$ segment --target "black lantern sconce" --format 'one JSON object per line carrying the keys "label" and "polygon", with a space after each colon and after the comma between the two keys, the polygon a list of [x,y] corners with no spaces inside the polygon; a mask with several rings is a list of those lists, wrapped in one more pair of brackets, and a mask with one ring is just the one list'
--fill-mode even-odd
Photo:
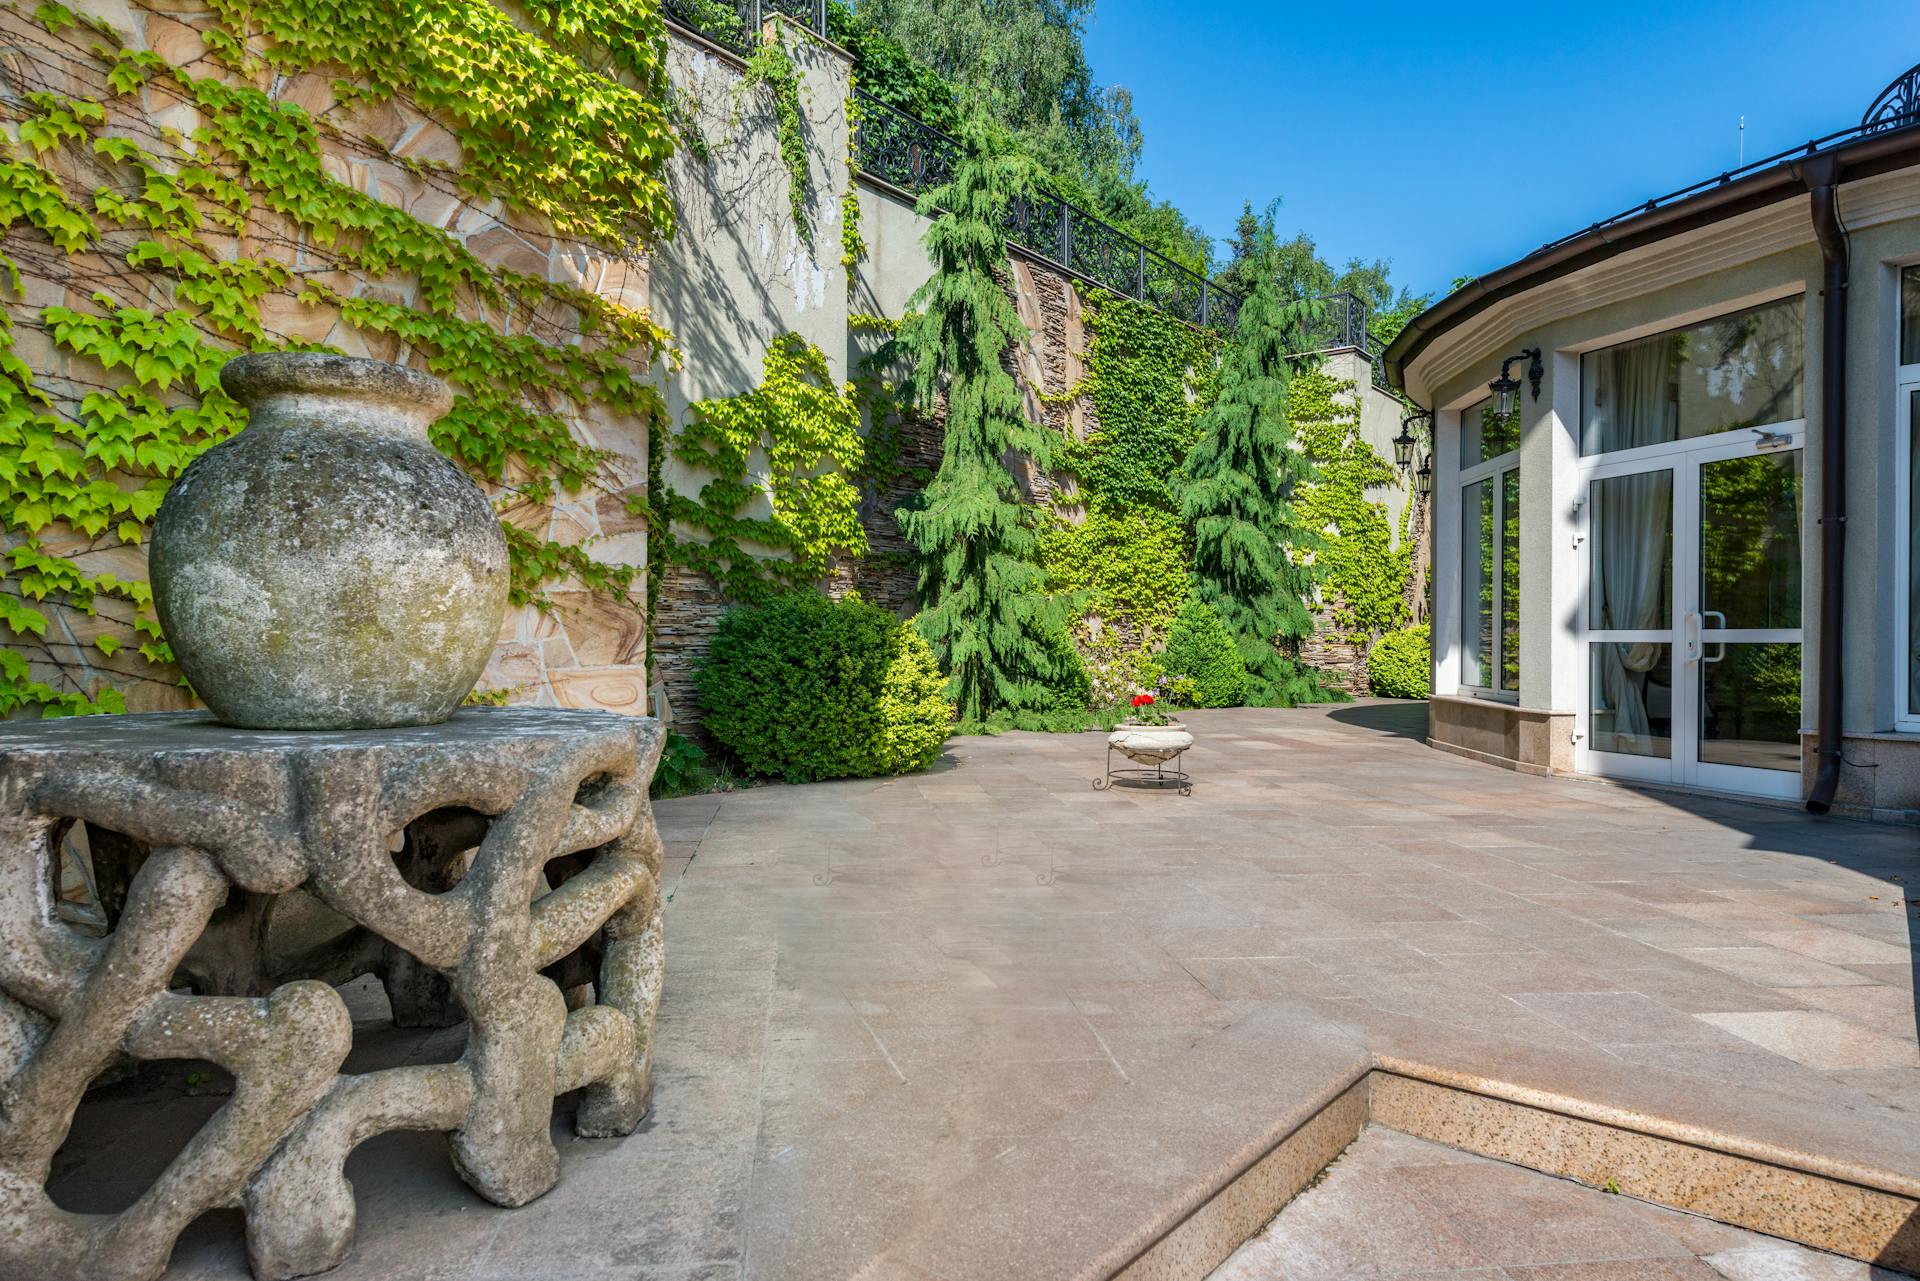
{"label": "black lantern sconce", "polygon": [[1415,409],[1411,409],[1401,421],[1401,431],[1393,440],[1396,463],[1397,467],[1403,471],[1410,467],[1417,438],[1415,427],[1423,422],[1431,423],[1432,414]]}
{"label": "black lantern sconce", "polygon": [[1517,407],[1517,392],[1521,384],[1511,376],[1511,366],[1521,361],[1528,361],[1527,376],[1533,400],[1538,401],[1544,372],[1541,349],[1536,347],[1522,350],[1519,354],[1503,360],[1499,377],[1488,385],[1495,396],[1495,414],[1501,418],[1511,417]]}
{"label": "black lantern sconce", "polygon": [[1432,470],[1432,455],[1428,454],[1422,461],[1420,466],[1414,474],[1414,491],[1416,496],[1423,497],[1430,495],[1433,481]]}

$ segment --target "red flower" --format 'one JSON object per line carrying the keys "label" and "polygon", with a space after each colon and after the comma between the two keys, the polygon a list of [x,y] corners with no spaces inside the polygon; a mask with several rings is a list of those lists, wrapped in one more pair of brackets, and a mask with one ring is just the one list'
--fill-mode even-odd
{"label": "red flower", "polygon": [[1151,694],[1143,694],[1135,695],[1131,701],[1131,706],[1138,707],[1152,704],[1156,701]]}

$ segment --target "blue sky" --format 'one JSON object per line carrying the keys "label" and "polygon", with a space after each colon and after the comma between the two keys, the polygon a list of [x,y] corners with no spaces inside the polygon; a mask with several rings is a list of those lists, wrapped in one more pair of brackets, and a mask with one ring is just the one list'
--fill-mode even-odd
{"label": "blue sky", "polygon": [[1281,197],[1280,229],[1308,231],[1337,265],[1352,256],[1392,258],[1394,279],[1419,291],[1444,292],[1455,276],[1486,272],[1570,231],[1736,164],[1739,116],[1746,115],[1746,155],[1750,161],[1855,123],[1884,84],[1920,59],[1920,0],[1756,0],[1739,4],[1618,0],[1608,5],[1389,3],[1252,4],[1244,0],[1100,0],[1086,46],[1097,79],[1131,88],[1147,142],[1141,169],[1157,196],[1171,200],[1215,236],[1229,236],[1243,201]]}

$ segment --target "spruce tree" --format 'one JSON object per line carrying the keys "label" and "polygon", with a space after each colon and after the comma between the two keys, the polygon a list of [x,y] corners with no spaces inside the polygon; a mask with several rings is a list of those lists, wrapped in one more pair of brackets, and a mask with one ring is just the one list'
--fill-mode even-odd
{"label": "spruce tree", "polygon": [[1253,289],[1239,312],[1235,335],[1224,356],[1215,403],[1199,420],[1199,436],[1172,485],[1182,514],[1194,532],[1193,594],[1213,609],[1232,634],[1247,670],[1249,704],[1284,707],[1327,696],[1313,672],[1288,653],[1315,629],[1309,606],[1316,580],[1311,554],[1323,545],[1317,534],[1301,525],[1289,499],[1297,487],[1314,479],[1311,461],[1293,445],[1288,413],[1289,336],[1301,331],[1302,305],[1281,299],[1279,282],[1280,249],[1269,227],[1262,230]]}
{"label": "spruce tree", "polygon": [[1059,719],[1055,687],[1085,679],[1066,636],[1064,612],[1046,593],[1036,560],[1037,536],[1007,460],[1021,455],[1050,466],[1060,446],[1056,434],[1026,419],[1018,386],[1003,362],[1006,351],[1028,334],[1000,280],[1007,264],[1004,218],[1011,199],[1031,185],[1031,164],[1013,153],[1008,138],[976,111],[959,130],[965,152],[950,183],[923,196],[920,209],[935,219],[924,240],[935,273],[915,295],[895,341],[897,353],[911,364],[907,400],[919,413],[936,416],[944,393],[946,424],[942,464],[930,484],[895,516],[917,554],[922,611],[914,621],[949,676],[948,695],[956,703],[960,732],[1007,727],[1045,727]]}

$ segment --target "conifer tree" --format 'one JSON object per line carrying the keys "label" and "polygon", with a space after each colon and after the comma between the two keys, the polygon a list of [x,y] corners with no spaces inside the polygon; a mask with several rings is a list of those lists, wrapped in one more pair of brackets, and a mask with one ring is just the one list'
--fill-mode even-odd
{"label": "conifer tree", "polygon": [[[897,353],[912,365],[906,394],[915,411],[935,416],[945,393],[946,423],[942,464],[926,488],[895,515],[918,556],[922,611],[915,621],[947,673],[961,731],[1007,727],[1044,727],[1059,719],[1058,688],[1086,680],[1066,635],[1061,607],[1046,595],[1036,559],[1037,537],[1008,462],[1022,454],[1044,467],[1055,460],[1060,438],[1026,419],[1017,383],[1004,365],[1006,349],[1028,335],[998,276],[1006,270],[1005,213],[1012,199],[1032,184],[1031,163],[1014,154],[1006,136],[976,111],[959,130],[965,152],[948,184],[921,197],[920,210],[935,219],[924,240],[935,273],[915,295],[895,341]],[[1075,713],[1084,726],[1084,700]]]}
{"label": "conifer tree", "polygon": [[1290,500],[1297,487],[1313,479],[1312,463],[1293,443],[1288,415],[1289,335],[1301,330],[1301,304],[1283,301],[1279,285],[1280,248],[1270,228],[1262,228],[1254,288],[1241,308],[1233,340],[1224,356],[1215,403],[1199,420],[1199,435],[1172,484],[1182,515],[1194,531],[1193,581],[1196,598],[1211,606],[1232,634],[1248,672],[1248,703],[1264,706],[1289,706],[1327,696],[1312,670],[1287,653],[1312,632],[1315,624],[1308,605],[1317,579],[1311,556],[1323,543],[1316,533],[1301,526]]}

